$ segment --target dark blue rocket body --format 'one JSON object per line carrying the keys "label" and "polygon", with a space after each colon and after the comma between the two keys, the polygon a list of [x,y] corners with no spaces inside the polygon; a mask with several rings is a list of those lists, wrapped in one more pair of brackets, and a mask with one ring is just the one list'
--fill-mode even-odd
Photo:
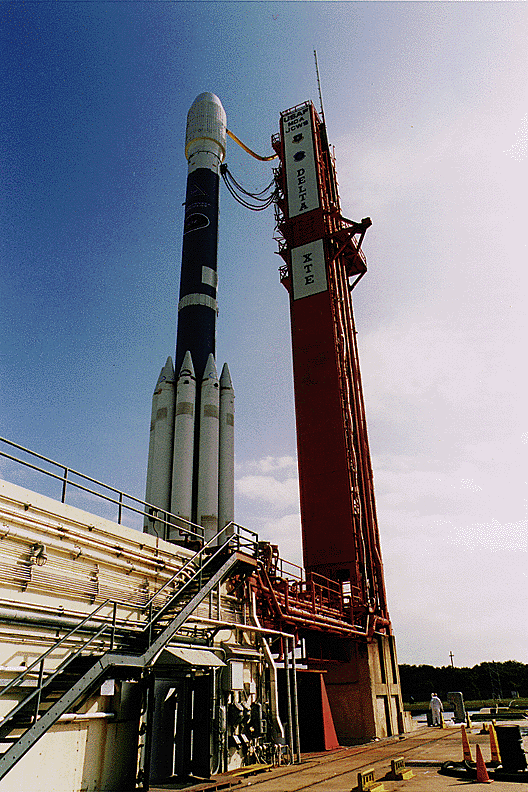
{"label": "dark blue rocket body", "polygon": [[186,352],[190,350],[198,382],[202,378],[209,354],[215,355],[217,304],[217,259],[219,192],[219,175],[208,168],[199,168],[189,173],[187,183],[185,210],[176,347],[175,370],[179,372]]}

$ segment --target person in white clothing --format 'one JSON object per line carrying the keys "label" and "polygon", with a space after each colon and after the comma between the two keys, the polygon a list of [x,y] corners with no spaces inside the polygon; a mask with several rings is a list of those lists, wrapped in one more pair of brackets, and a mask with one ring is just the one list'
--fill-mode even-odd
{"label": "person in white clothing", "polygon": [[431,694],[431,699],[429,707],[432,713],[432,726],[441,726],[441,714],[443,711],[443,706],[441,701],[438,697],[436,693]]}

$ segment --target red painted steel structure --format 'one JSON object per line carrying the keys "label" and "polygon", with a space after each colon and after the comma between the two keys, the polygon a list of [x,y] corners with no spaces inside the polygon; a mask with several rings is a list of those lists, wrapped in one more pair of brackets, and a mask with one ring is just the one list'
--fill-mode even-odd
{"label": "red painted steel structure", "polygon": [[373,487],[373,482],[351,296],[351,291],[366,271],[366,262],[360,248],[366,230],[371,224],[369,217],[356,224],[341,215],[334,161],[327,141],[326,130],[312,103],[304,103],[281,114],[280,133],[271,140],[281,163],[275,173],[277,192],[276,208],[279,252],[285,263],[281,270],[281,279],[290,294],[291,321],[303,550],[307,576],[320,575],[339,583],[351,607],[346,619],[362,633],[391,632],[387,607]]}

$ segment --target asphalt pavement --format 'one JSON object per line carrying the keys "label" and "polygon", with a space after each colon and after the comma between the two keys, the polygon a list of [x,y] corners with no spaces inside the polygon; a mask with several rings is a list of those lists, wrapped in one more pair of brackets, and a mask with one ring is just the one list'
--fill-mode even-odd
{"label": "asphalt pavement", "polygon": [[[306,790],[317,792],[350,792],[358,787],[358,773],[373,769],[374,780],[383,785],[385,792],[404,790],[408,792],[442,792],[469,785],[485,785],[463,773],[460,778],[439,773],[442,764],[448,762],[461,763],[463,759],[462,735],[461,727],[452,725],[441,729],[422,726],[403,736],[374,741],[367,744],[318,754],[302,754],[302,763],[264,770],[254,774],[240,777],[235,772],[221,775],[195,785],[167,784],[151,787],[151,791],[174,789],[185,789],[189,792],[235,789],[242,791],[249,787],[256,792],[300,792]],[[474,762],[476,759],[476,745],[480,746],[484,760],[489,765],[491,760],[490,735],[481,733],[482,724],[476,723],[466,730]],[[498,779],[492,768],[487,769],[495,792],[520,792],[528,789],[528,773],[521,774],[514,780]],[[391,760],[404,758],[406,769],[412,771],[413,777],[407,780],[391,780]],[[523,749],[528,752],[528,736],[523,736]]]}

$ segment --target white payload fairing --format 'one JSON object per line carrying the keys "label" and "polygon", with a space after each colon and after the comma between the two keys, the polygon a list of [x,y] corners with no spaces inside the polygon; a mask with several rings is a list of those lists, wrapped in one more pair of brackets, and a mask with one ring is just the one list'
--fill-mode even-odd
{"label": "white payload fairing", "polygon": [[234,393],[228,367],[225,363],[219,382],[215,361],[217,301],[217,257],[219,184],[220,166],[225,156],[226,134],[226,116],[220,100],[212,93],[203,93],[196,98],[188,113],[185,150],[188,165],[175,364],[169,358],[158,379],[153,399],[146,491],[146,501],[151,507],[150,512],[165,512],[164,523],[154,516],[145,520],[144,530],[174,541],[181,541],[188,522],[202,526],[206,542],[234,520]]}

